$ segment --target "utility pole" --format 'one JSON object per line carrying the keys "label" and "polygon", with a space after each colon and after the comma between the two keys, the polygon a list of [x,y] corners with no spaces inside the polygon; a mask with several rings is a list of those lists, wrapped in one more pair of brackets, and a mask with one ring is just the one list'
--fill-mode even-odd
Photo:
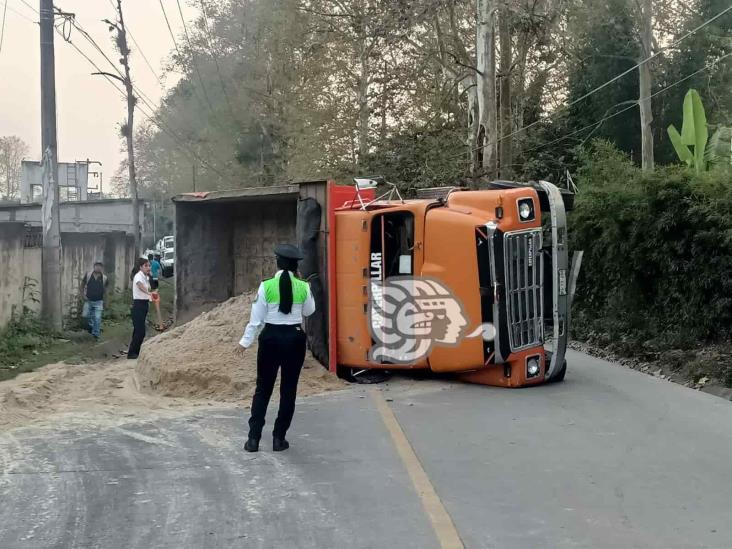
{"label": "utility pole", "polygon": [[54,27],[54,9],[53,0],[40,0],[40,42],[41,64],[41,107],[43,182],[42,227],[43,244],[42,255],[42,314],[49,327],[60,332],[62,328],[61,254],[60,219],[58,178],[55,80]]}
{"label": "utility pole", "polygon": [[193,192],[196,192],[196,168],[195,164],[192,164],[192,182]]}
{"label": "utility pole", "polygon": [[643,0],[639,6],[641,22],[641,40],[639,72],[639,103],[642,145],[641,160],[642,170],[651,172],[654,168],[654,158],[652,124],[653,120],[651,100],[652,82],[651,61],[644,61],[652,56],[653,32],[652,26],[653,8],[652,0]]}

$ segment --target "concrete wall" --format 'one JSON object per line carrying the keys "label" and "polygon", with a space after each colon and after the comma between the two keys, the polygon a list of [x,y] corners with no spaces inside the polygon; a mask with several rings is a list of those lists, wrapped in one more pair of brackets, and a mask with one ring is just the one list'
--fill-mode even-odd
{"label": "concrete wall", "polygon": [[4,325],[10,320],[15,310],[22,310],[22,290],[24,281],[23,262],[23,247],[25,231],[24,225],[20,223],[8,223],[0,226],[0,265],[2,269],[0,276],[0,326]]}
{"label": "concrete wall", "polygon": [[[132,235],[134,226],[131,200],[125,199],[112,199],[110,200],[98,200],[87,202],[69,202],[61,204],[60,209],[61,229],[62,233],[107,233],[121,231]],[[0,205],[0,221],[23,222],[35,227],[41,227],[41,206],[38,204]],[[145,219],[141,219],[142,224]]]}
{"label": "concrete wall", "polygon": [[176,321],[181,324],[233,296],[255,288],[265,278],[271,277],[275,272],[274,247],[281,242],[295,242],[297,197],[291,195],[277,196],[250,197],[244,202],[176,202]]}
{"label": "concrete wall", "polygon": [[[65,187],[73,186],[77,188],[76,195],[76,200],[86,201],[88,197],[88,176],[89,172],[87,162],[81,162],[69,163],[61,162],[58,165],[58,181],[61,201],[64,202],[68,192]],[[33,185],[38,185],[42,186],[43,182],[42,177],[42,167],[39,162],[31,161],[23,161],[22,166],[21,189],[20,187],[21,202],[26,203],[30,203],[34,201],[32,190]],[[35,196],[35,202],[40,202],[39,198]]]}
{"label": "concrete wall", "polygon": [[[89,234],[62,233],[62,303],[64,307],[64,316],[77,315],[80,296],[80,284],[84,274],[92,269],[95,261],[103,261],[110,280],[110,287],[123,291],[129,288],[129,275],[135,256],[133,238],[123,233],[98,235]],[[0,329],[10,320],[14,310],[21,311],[24,304],[32,310],[40,310],[40,302],[33,299],[39,300],[42,293],[41,273],[42,247],[25,247],[27,227],[21,223],[0,223]]]}

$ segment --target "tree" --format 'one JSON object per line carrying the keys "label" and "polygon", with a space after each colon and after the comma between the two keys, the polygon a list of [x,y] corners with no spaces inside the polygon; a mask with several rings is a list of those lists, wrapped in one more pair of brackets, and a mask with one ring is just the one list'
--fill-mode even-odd
{"label": "tree", "polygon": [[20,138],[16,136],[7,136],[5,137],[0,137],[0,197],[6,200],[13,200],[18,198],[21,180],[21,162],[28,153],[29,149],[28,145]]}
{"label": "tree", "polygon": [[[728,55],[732,53],[732,12],[728,12],[700,30],[692,33],[671,50],[666,52],[659,67],[657,81],[659,86],[667,87],[684,78],[684,83],[673,87],[653,101],[657,121],[655,135],[658,159],[663,162],[673,162],[677,158],[666,131],[669,124],[681,124],[681,104],[689,87],[698,90],[704,101],[709,118],[710,129],[732,126],[732,97],[729,92],[732,87],[732,64]],[[688,34],[704,22],[716,16],[730,6],[728,0],[697,0],[685,9],[680,24],[669,33],[671,39],[676,40]]]}
{"label": "tree", "polygon": [[121,127],[121,133],[126,142],[129,183],[130,192],[132,200],[134,231],[135,249],[138,254],[141,250],[141,237],[139,200],[135,166],[134,143],[134,110],[137,102],[132,81],[129,61],[130,49],[128,45],[121,0],[117,0],[117,22],[105,21],[109,26],[110,32],[115,31],[114,42],[119,54],[124,73],[120,75],[105,73],[99,73],[116,79],[123,83],[126,92],[127,118]]}
{"label": "tree", "polygon": [[[574,43],[569,52],[571,57],[567,87],[569,101],[575,103],[570,107],[567,119],[567,128],[570,132],[589,127],[582,135],[583,142],[592,137],[603,137],[613,142],[622,150],[632,155],[637,162],[641,152],[641,135],[639,119],[633,110],[608,118],[624,108],[638,103],[639,80],[637,71],[632,71],[622,78],[606,86],[599,93],[593,91],[615,76],[636,66],[640,47],[635,17],[627,0],[591,0],[587,5],[571,14],[569,28]],[[588,94],[586,98],[578,100]]]}
{"label": "tree", "polygon": [[496,96],[496,41],[495,37],[497,6],[495,0],[477,0],[477,21],[476,40],[478,108],[478,145],[482,150],[482,168],[489,177],[495,177],[497,169],[498,122]]}

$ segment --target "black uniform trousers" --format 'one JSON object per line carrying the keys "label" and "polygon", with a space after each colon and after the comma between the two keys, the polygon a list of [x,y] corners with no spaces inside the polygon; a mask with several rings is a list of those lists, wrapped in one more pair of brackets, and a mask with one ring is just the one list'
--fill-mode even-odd
{"label": "black uniform trousers", "polygon": [[249,437],[259,441],[265,422],[266,411],[272,394],[278,370],[281,369],[279,412],[274,426],[273,437],[284,439],[294,414],[297,386],[306,351],[306,336],[300,325],[278,325],[266,324],[259,338],[257,361],[257,377],[255,393],[252,400]]}
{"label": "black uniform trousers", "polygon": [[130,358],[135,358],[139,355],[141,346],[144,340],[146,333],[146,319],[149,307],[149,300],[143,300],[135,299],[131,311],[133,327],[133,333],[127,356]]}

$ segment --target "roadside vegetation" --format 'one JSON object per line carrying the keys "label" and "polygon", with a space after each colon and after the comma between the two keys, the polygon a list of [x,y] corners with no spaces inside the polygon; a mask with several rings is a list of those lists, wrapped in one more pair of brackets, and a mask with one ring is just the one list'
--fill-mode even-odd
{"label": "roadside vegetation", "polygon": [[606,141],[598,141],[581,153],[582,163],[577,176],[579,190],[570,225],[572,247],[585,250],[573,315],[575,336],[595,346],[604,348],[616,355],[654,363],[694,383],[706,377],[732,388],[732,252],[732,171],[728,165],[702,171],[680,166],[658,167],[654,172],[643,172],[623,153]]}
{"label": "roadside vegetation", "polygon": [[[126,350],[131,332],[129,292],[108,291],[103,317],[102,339],[96,342],[87,331],[85,319],[78,316],[66,320],[64,333],[55,333],[48,330],[37,313],[27,308],[10,322],[0,333],[0,381],[12,378],[22,373],[28,372],[45,365],[63,361],[69,363],[79,364],[122,356],[122,351]],[[164,321],[171,318],[173,313],[173,279],[162,281],[160,285],[161,303],[161,313]],[[148,318],[148,323],[156,321],[154,309],[152,306]],[[152,337],[156,332],[149,323],[147,336]]]}

